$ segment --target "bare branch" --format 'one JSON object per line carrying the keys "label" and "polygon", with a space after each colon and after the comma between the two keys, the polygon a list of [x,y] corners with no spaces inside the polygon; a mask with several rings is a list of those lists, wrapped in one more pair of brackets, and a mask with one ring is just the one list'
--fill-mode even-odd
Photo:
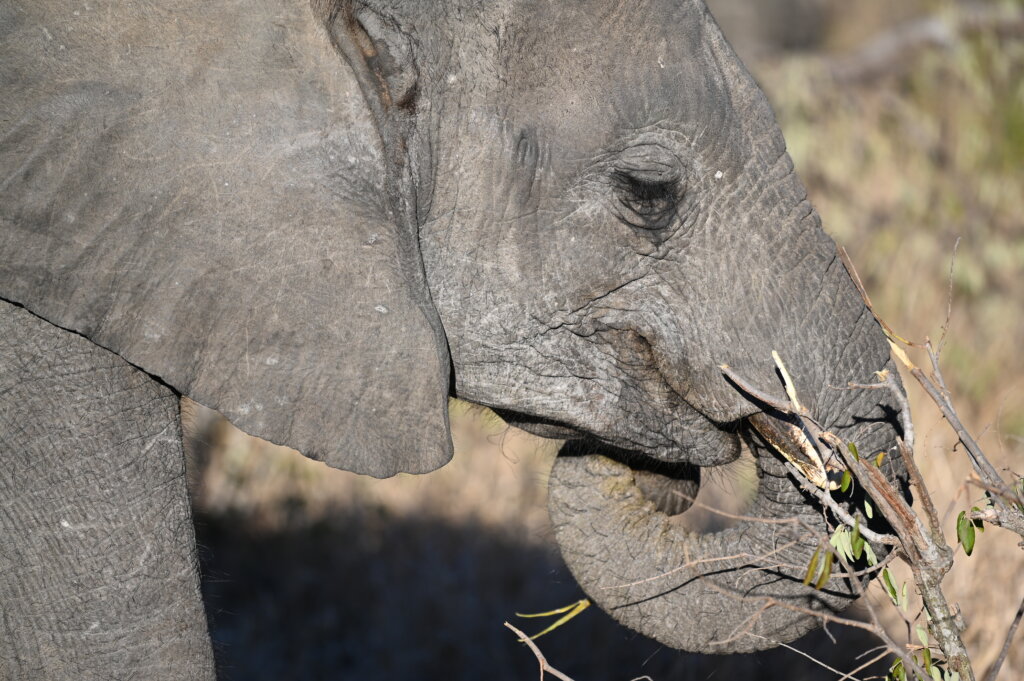
{"label": "bare branch", "polygon": [[958,249],[962,239],[959,235],[954,243],[953,252],[951,256],[948,277],[947,306],[946,317],[941,329],[941,333],[936,354],[940,354],[944,346],[947,335],[952,313],[952,308],[954,281],[954,270]]}
{"label": "bare branch", "polygon": [[888,646],[882,646],[883,651],[870,658],[870,659],[841,677],[836,681],[846,681],[851,680],[856,681],[856,679],[853,675],[867,668],[881,660],[891,652],[888,648]]}
{"label": "bare branch", "polygon": [[900,337],[884,320],[880,318],[876,311],[857,271],[844,247],[838,245],[837,253],[841,261],[844,265],[851,277],[866,306],[889,337],[912,347],[920,347],[921,344],[915,343]]}
{"label": "bare branch", "polygon": [[950,400],[938,367],[938,358],[929,340],[924,345],[933,367],[933,375],[936,380],[932,380],[890,341],[890,345],[894,348],[894,353],[906,367],[936,405],[968,453],[968,458],[981,481],[997,492],[989,495],[998,516],[998,521],[992,524],[1011,530],[1024,538],[1024,513],[1006,500],[1016,496],[989,461],[975,439],[971,435],[961,421]]}
{"label": "bare branch", "polygon": [[944,542],[941,524],[929,490],[914,459],[912,451],[906,443],[900,440],[898,448],[902,459],[909,473],[911,482],[918,491],[918,495],[925,509],[933,539],[937,542]]}
{"label": "bare branch", "polygon": [[745,393],[783,413],[790,414],[794,413],[789,402],[774,397],[755,387],[728,365],[721,365],[719,367],[725,376],[735,384]]}
{"label": "bare branch", "polygon": [[854,672],[844,674],[844,673],[824,663],[813,656],[786,643],[777,641],[766,637],[751,633],[750,635],[754,637],[769,641],[800,655],[814,663],[835,674],[843,679],[854,679],[854,681],[860,681],[850,675]]}
{"label": "bare branch", "polygon": [[1013,638],[1024,614],[1024,600],[1022,600],[1020,605],[1010,626],[1007,633],[999,656],[989,669],[984,677],[986,681],[996,681],[1000,670],[1009,652]]}
{"label": "bare branch", "polygon": [[[847,511],[834,500],[828,491],[819,488],[808,481],[799,469],[787,460],[786,465],[790,472],[804,489],[816,497],[821,503],[827,507],[843,522],[851,527],[855,525],[856,521]],[[895,536],[876,533],[868,528],[861,526],[860,531],[865,538],[873,542],[893,546],[900,546],[900,540]]]}
{"label": "bare branch", "polygon": [[574,681],[572,678],[556,669],[550,665],[536,644],[523,632],[506,621],[503,625],[517,635],[519,641],[528,646],[535,656],[539,664],[540,670],[540,681],[544,681],[545,672],[563,681]]}

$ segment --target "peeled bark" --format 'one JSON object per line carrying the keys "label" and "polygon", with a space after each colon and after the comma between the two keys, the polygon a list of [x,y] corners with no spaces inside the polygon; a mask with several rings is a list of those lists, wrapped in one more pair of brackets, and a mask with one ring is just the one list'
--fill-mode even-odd
{"label": "peeled bark", "polygon": [[[550,478],[549,505],[557,539],[566,563],[588,595],[619,622],[668,646],[698,652],[732,653],[762,650],[795,639],[822,623],[813,613],[838,613],[856,598],[853,583],[835,573],[822,590],[802,585],[811,557],[828,531],[821,508],[791,478],[782,460],[754,433],[746,438],[757,460],[759,486],[755,501],[739,523],[720,532],[704,534],[685,530],[643,493],[645,474],[601,455],[599,450],[580,455],[568,446],[556,460]],[[894,432],[890,423],[877,421],[853,428],[866,450],[885,449]],[[886,470],[891,479],[902,475],[902,471],[889,465]],[[883,547],[875,547],[880,558]]]}

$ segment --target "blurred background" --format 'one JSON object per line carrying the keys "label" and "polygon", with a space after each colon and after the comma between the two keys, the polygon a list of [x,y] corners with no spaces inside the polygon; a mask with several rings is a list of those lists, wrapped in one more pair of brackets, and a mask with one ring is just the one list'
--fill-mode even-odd
{"label": "blurred background", "polygon": [[[942,366],[962,417],[998,467],[1024,473],[1024,14],[1022,1],[960,2],[949,0],[709,0],[709,6],[774,105],[792,156],[828,231],[849,250],[880,313],[902,336],[938,338],[951,306]],[[239,433],[214,413],[184,402],[190,477],[207,602],[218,661],[224,678],[240,680],[323,679],[537,679],[536,660],[502,625],[506,619],[532,633],[543,626],[513,614],[549,610],[583,597],[553,547],[545,507],[545,478],[558,444],[511,430],[486,410],[452,402],[456,459],[438,473],[379,481],[340,472]],[[620,627],[594,607],[539,641],[551,664],[578,680],[825,679],[838,676],[786,648],[753,656],[713,657],[678,653]],[[980,675],[995,658],[1024,589],[1024,555],[1009,534],[989,527],[969,559],[960,550],[945,586],[967,621],[966,640]],[[966,486],[969,465],[937,411],[908,380],[918,437],[917,457],[953,541],[956,514],[978,502],[978,488]],[[797,640],[793,647],[846,672],[877,643],[856,630],[836,628]],[[705,499],[742,497],[749,471],[741,461],[700,490]],[[905,627],[877,586],[869,598],[898,640],[906,640]],[[1024,634],[1020,634],[1000,679],[1024,679]],[[957,238],[960,243],[951,275],[950,264]]]}

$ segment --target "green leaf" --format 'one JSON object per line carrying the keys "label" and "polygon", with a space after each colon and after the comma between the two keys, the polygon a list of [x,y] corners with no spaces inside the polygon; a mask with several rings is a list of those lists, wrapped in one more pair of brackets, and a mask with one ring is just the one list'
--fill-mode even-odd
{"label": "green leaf", "polygon": [[929,670],[932,677],[933,681],[943,681],[942,676],[942,672],[938,666],[932,666],[930,670]]}
{"label": "green leaf", "polygon": [[901,591],[900,602],[900,606],[905,612],[908,604],[907,591],[907,583],[905,582],[902,586]]}
{"label": "green leaf", "polygon": [[894,605],[899,606],[899,599],[897,591],[892,580],[892,577],[887,567],[882,572],[883,585]]}
{"label": "green leaf", "polygon": [[869,566],[875,566],[878,562],[877,558],[869,542],[864,542],[864,551],[866,556],[867,562]]}
{"label": "green leaf", "polygon": [[864,504],[864,508],[865,514],[868,519],[873,519],[873,508],[869,501],[865,499]]}
{"label": "green leaf", "polygon": [[859,461],[860,459],[859,453],[857,447],[854,442],[849,442],[847,446],[850,453],[851,453],[855,460]]}
{"label": "green leaf", "polygon": [[853,560],[853,551],[851,539],[851,533],[847,525],[840,525],[834,532],[830,539],[830,543],[843,558],[848,561]]}
{"label": "green leaf", "polygon": [[840,487],[840,491],[844,493],[848,491],[852,483],[852,473],[848,470],[844,470],[841,481]]}
{"label": "green leaf", "polygon": [[833,563],[833,554],[829,551],[825,556],[824,566],[821,572],[821,575],[815,585],[815,588],[819,590],[823,588],[827,583],[830,577]]}
{"label": "green leaf", "polygon": [[855,524],[851,538],[851,543],[853,556],[855,560],[860,560],[863,553],[863,549],[865,543],[860,533],[859,522],[859,518],[855,518]]}
{"label": "green leaf", "polygon": [[933,668],[933,663],[931,653],[929,649],[926,647],[922,650],[923,656],[923,665],[928,673],[932,673],[931,672]]}
{"label": "green leaf", "polygon": [[886,456],[886,452],[879,452],[876,456],[874,463],[875,463],[875,466],[880,468]]}
{"label": "green leaf", "polygon": [[804,586],[809,586],[816,576],[820,557],[821,550],[817,549],[812,556],[809,564],[807,570],[803,583]]}
{"label": "green leaf", "polygon": [[972,554],[975,543],[975,529],[973,524],[967,516],[966,512],[961,511],[957,519],[957,536],[958,540],[964,548],[965,553],[968,557]]}
{"label": "green leaf", "polygon": [[916,633],[922,645],[926,650],[928,647],[928,634],[926,628],[919,625],[918,624],[915,628]]}
{"label": "green leaf", "polygon": [[888,678],[891,681],[906,681],[906,674],[903,665],[903,659],[897,658],[890,667]]}

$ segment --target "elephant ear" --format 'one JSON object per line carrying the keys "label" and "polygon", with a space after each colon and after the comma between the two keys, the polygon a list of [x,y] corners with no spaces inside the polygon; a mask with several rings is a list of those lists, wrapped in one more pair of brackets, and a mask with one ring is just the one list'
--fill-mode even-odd
{"label": "elephant ear", "polygon": [[451,365],[442,329],[425,285],[413,215],[394,197],[406,172],[393,160],[394,130],[378,135],[380,100],[364,101],[359,80],[373,77],[414,89],[409,52],[347,64],[320,6],[267,0],[171,0],[154,3],[95,0],[73,12],[60,0],[39,0],[0,6],[0,238],[0,296],[104,346],[199,402],[219,410],[242,429],[345,469],[377,476],[433,470],[452,456],[446,406]]}

